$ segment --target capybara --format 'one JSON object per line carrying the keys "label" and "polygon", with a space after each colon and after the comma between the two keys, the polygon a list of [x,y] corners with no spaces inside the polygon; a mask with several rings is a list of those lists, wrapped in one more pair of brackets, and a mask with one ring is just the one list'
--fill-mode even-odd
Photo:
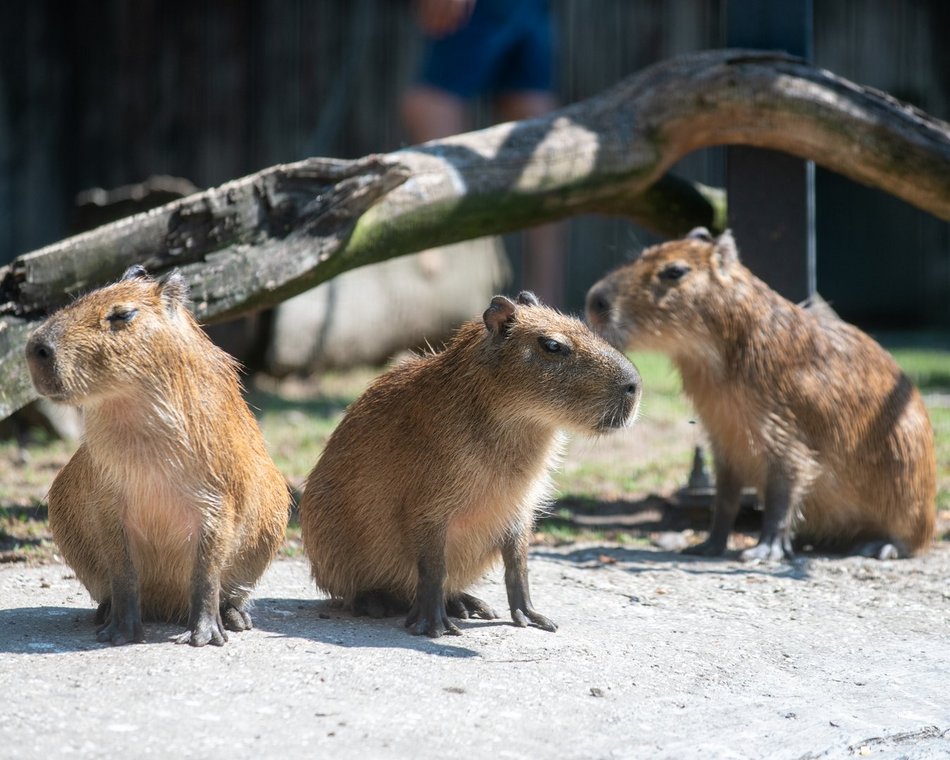
{"label": "capybara", "polygon": [[382,616],[408,610],[406,624],[414,634],[461,633],[450,617],[497,617],[489,606],[466,592],[502,554],[511,617],[521,627],[533,623],[552,632],[557,625],[534,609],[529,596],[527,552],[536,513],[550,493],[550,472],[561,452],[564,429],[595,435],[632,424],[640,398],[640,377],[631,362],[590,331],[583,323],[540,304],[532,293],[522,292],[515,301],[496,295],[481,319],[465,323],[442,352],[408,358],[380,377],[347,411],[307,482],[300,506],[303,537],[316,585],[360,614]]}
{"label": "capybara", "polygon": [[290,498],[286,483],[267,453],[261,433],[241,394],[235,362],[208,339],[187,310],[188,285],[178,271],[154,281],[141,267],[131,267],[117,283],[93,291],[51,316],[30,338],[25,351],[35,387],[40,394],[83,409],[86,433],[78,450],[54,480],[49,493],[49,526],[64,558],[99,605],[97,640],[117,644],[144,641],[143,619],[188,624],[178,643],[222,645],[228,638],[225,630],[240,631],[251,627],[247,597],[276,552],[286,529]]}
{"label": "capybara", "polygon": [[934,535],[936,470],[932,428],[920,394],[892,357],[865,333],[835,317],[817,315],[781,297],[740,263],[736,245],[729,231],[715,239],[702,227],[684,239],[655,246],[595,284],[587,295],[587,318],[616,347],[658,350],[668,355],[680,372],[683,385],[709,435],[714,458],[717,489],[709,538],[686,551],[702,555],[722,555],[739,509],[740,490],[745,485],[756,485],[765,507],[759,544],[741,553],[746,560],[793,557],[792,540],[884,558],[909,555],[927,549]]}

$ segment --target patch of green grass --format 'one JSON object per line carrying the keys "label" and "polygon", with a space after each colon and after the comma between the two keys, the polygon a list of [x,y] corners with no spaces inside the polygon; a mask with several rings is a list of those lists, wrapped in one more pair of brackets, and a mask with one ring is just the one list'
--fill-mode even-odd
{"label": "patch of green grass", "polygon": [[535,542],[552,545],[560,545],[580,542],[599,543],[617,543],[624,546],[648,545],[650,541],[648,537],[621,530],[597,530],[575,525],[569,521],[556,517],[546,517],[538,521],[535,530]]}
{"label": "patch of green grass", "polygon": [[893,356],[924,395],[934,432],[937,463],[938,486],[937,511],[950,511],[950,350],[933,347],[909,347],[898,345],[890,349]]}
{"label": "patch of green grass", "polygon": [[19,561],[36,562],[48,560],[53,556],[55,549],[49,532],[46,506],[38,501],[28,505],[14,505],[3,503],[0,507],[0,561]]}
{"label": "patch of green grass", "polygon": [[684,445],[682,452],[647,460],[584,461],[566,469],[556,476],[559,492],[580,503],[602,501],[607,495],[663,493],[686,482],[691,464],[688,445]]}
{"label": "patch of green grass", "polygon": [[930,405],[929,411],[934,431],[937,462],[938,486],[937,504],[939,510],[950,510],[950,402],[943,406]]}
{"label": "patch of green grass", "polygon": [[628,356],[638,369],[641,375],[643,392],[640,412],[641,418],[654,422],[661,422],[692,415],[691,406],[682,392],[682,384],[678,373],[670,360],[664,355],[658,352],[640,351],[642,352],[628,352]]}
{"label": "patch of green grass", "polygon": [[907,348],[895,348],[890,351],[902,368],[923,393],[941,393],[950,394],[950,351],[937,349]]}
{"label": "patch of green grass", "polygon": [[44,434],[22,451],[14,440],[0,440],[0,506],[14,505],[19,506],[28,505],[43,501],[55,475],[68,460],[78,446],[78,442],[62,441],[50,441]]}
{"label": "patch of green grass", "polygon": [[294,487],[301,487],[322,452],[330,435],[342,417],[345,410],[365,389],[379,371],[371,369],[360,369],[347,372],[328,372],[313,380],[278,383],[270,379],[258,378],[249,388],[246,394],[247,401],[255,414],[275,463]]}

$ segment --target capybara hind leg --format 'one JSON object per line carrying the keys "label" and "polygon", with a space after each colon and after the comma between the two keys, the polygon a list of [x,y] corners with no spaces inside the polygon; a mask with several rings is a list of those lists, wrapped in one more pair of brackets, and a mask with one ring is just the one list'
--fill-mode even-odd
{"label": "capybara hind leg", "polygon": [[881,560],[888,560],[902,558],[909,556],[905,549],[904,551],[898,542],[887,539],[880,539],[859,544],[854,550],[854,553],[862,556],[875,558]]}
{"label": "capybara hind leg", "polygon": [[352,605],[352,611],[355,616],[367,616],[378,619],[406,613],[411,606],[404,600],[399,598],[387,591],[376,589],[358,592],[353,599]]}
{"label": "capybara hind leg", "polygon": [[700,543],[682,550],[684,554],[710,557],[722,555],[726,550],[729,536],[739,511],[742,483],[734,469],[716,457],[715,461],[716,479],[716,490],[713,507],[713,516],[708,537]]}
{"label": "capybara hind leg", "polygon": [[449,597],[446,601],[446,607],[449,615],[456,618],[463,619],[478,617],[484,619],[497,619],[498,615],[492,608],[483,601],[473,596],[466,593],[461,593]]}
{"label": "capybara hind leg", "polygon": [[247,600],[230,599],[221,604],[220,613],[222,622],[226,630],[236,632],[240,632],[253,629],[253,624],[252,619],[247,609],[248,605]]}
{"label": "capybara hind leg", "polygon": [[460,635],[461,631],[449,618],[445,602],[444,588],[446,577],[446,570],[444,541],[435,540],[423,548],[418,563],[419,572],[415,598],[406,620],[405,624],[413,635],[426,635],[433,638],[439,637],[444,633]]}
{"label": "capybara hind leg", "polygon": [[776,561],[786,558],[791,559],[795,556],[793,552],[790,520],[792,512],[793,490],[794,484],[790,476],[779,468],[770,468],[766,485],[762,530],[758,544],[740,553],[740,559],[744,561]]}
{"label": "capybara hind leg", "polygon": [[526,627],[529,621],[545,630],[556,631],[557,625],[534,609],[531,602],[528,582],[527,559],[528,540],[526,532],[522,529],[507,536],[502,545],[502,554],[505,570],[505,582],[512,620],[520,627]]}

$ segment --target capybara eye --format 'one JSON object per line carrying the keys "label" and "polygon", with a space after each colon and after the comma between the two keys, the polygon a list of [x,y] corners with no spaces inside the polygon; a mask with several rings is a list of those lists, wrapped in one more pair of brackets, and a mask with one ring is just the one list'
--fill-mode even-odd
{"label": "capybara eye", "polygon": [[547,338],[539,338],[539,343],[544,350],[549,353],[566,353],[566,346],[563,344],[553,339]]}
{"label": "capybara eye", "polygon": [[138,313],[138,309],[126,307],[117,307],[110,312],[107,316],[106,319],[114,326],[126,324],[133,320]]}
{"label": "capybara eye", "polygon": [[675,282],[679,280],[690,271],[690,267],[683,264],[674,263],[666,266],[659,272],[659,278],[664,281],[671,282]]}

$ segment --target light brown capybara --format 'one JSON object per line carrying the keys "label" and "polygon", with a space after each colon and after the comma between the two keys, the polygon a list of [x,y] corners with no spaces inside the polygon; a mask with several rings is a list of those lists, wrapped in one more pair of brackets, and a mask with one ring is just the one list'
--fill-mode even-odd
{"label": "light brown capybara", "polygon": [[40,395],[83,408],[86,434],[78,450],[54,480],[49,493],[49,526],[64,558],[99,605],[97,640],[117,644],[144,641],[143,619],[186,623],[188,630],[178,638],[179,643],[223,645],[228,630],[239,631],[252,627],[247,602],[253,587],[279,548],[287,523],[290,499],[286,483],[267,453],[259,428],[241,395],[235,362],[208,339],[187,310],[187,284],[177,271],[155,281],[140,267],[131,267],[119,282],[92,292],[51,316],[28,340],[26,354],[33,381]]}
{"label": "light brown capybara", "polygon": [[528,589],[527,551],[535,516],[550,492],[550,472],[561,451],[563,429],[597,435],[632,423],[640,399],[640,378],[633,364],[578,321],[539,304],[531,293],[521,292],[516,302],[497,295],[481,319],[465,323],[442,352],[409,358],[381,377],[349,408],[308,480],[300,506],[303,537],[316,585],[361,614],[382,616],[408,610],[407,625],[414,634],[460,633],[450,617],[497,617],[489,606],[466,592],[502,554],[511,616],[520,627],[531,623],[553,632],[557,626],[533,608]]}
{"label": "light brown capybara", "polygon": [[686,551],[703,555],[722,555],[739,509],[740,490],[745,484],[756,484],[765,506],[759,545],[741,552],[744,559],[776,559],[793,556],[792,537],[821,546],[854,550],[885,559],[924,551],[934,538],[936,469],[932,428],[920,394],[892,357],[864,332],[834,317],[817,315],[781,297],[740,263],[736,245],[729,231],[715,239],[702,227],[685,238],[656,246],[595,284],[586,296],[589,322],[616,347],[659,350],[670,356],[709,436],[714,456],[717,489],[709,538]]}

